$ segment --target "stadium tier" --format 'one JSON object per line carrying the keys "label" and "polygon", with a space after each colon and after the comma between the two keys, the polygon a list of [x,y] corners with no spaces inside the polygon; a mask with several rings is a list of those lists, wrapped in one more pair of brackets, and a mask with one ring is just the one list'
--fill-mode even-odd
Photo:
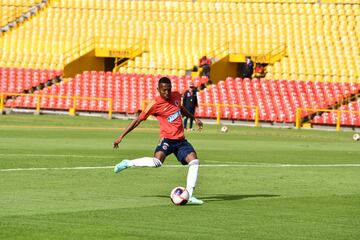
{"label": "stadium tier", "polygon": [[[322,109],[327,109],[333,106],[341,100],[358,93],[360,89],[360,84],[350,83],[338,83],[303,81],[292,81],[282,80],[278,81],[262,79],[253,79],[229,78],[224,81],[220,81],[218,84],[208,88],[198,94],[200,103],[202,103],[199,108],[198,115],[204,117],[216,117],[217,109],[212,104],[221,104],[221,118],[230,119],[255,120],[255,108],[248,108],[243,106],[259,106],[259,120],[263,121],[278,122],[295,122],[297,108]],[[305,117],[317,111],[304,110],[301,117]],[[359,111],[353,103],[351,103],[352,110]],[[351,116],[359,116],[359,113],[355,113]]]}
{"label": "stadium tier", "polygon": [[[358,101],[350,103],[347,105],[341,106],[340,110],[344,111],[348,111],[349,112],[342,113],[340,117],[340,124],[344,126],[360,126],[360,113],[359,115],[360,107],[360,100],[356,100]],[[314,124],[318,124],[335,125],[337,122],[338,117],[338,113],[335,111],[331,112],[325,112],[318,116],[315,116],[312,122]]]}
{"label": "stadium tier", "polygon": [[0,1],[0,27],[4,26],[10,22],[14,21],[16,18],[20,17],[22,13],[26,12],[31,6],[35,5],[38,1],[34,0],[4,0]]}
{"label": "stadium tier", "polygon": [[63,75],[61,71],[49,70],[27,69],[8,68],[4,68],[0,67],[0,93],[22,93],[29,92],[33,88],[44,86],[48,81],[53,80],[55,77]]}
{"label": "stadium tier", "polygon": [[[295,122],[296,110],[300,108],[333,110],[340,109],[345,112],[341,115],[341,124],[358,125],[359,114],[350,111],[358,111],[358,103],[354,97],[358,97],[360,80],[360,2],[350,0],[326,0],[322,1],[306,0],[268,0],[264,1],[228,0],[219,1],[209,0],[188,1],[184,0],[120,1],[94,0],[52,0],[40,12],[27,21],[21,22],[10,31],[4,32],[0,37],[1,92],[23,94],[48,95],[39,101],[37,95],[5,97],[6,107],[66,110],[75,106],[76,110],[104,112],[110,109],[118,113],[137,113],[142,107],[142,103],[156,95],[156,79],[161,75],[171,75],[175,89],[183,92],[188,81],[194,81],[198,85],[205,80],[198,77],[189,77],[189,70],[198,64],[199,58],[206,55],[212,59],[211,78],[215,84],[199,92],[200,106],[197,113],[200,117],[216,118],[217,104],[221,104],[221,118],[240,120],[254,120],[256,111],[254,107],[234,107],[228,105],[254,106],[259,107],[259,120],[274,122]],[[245,56],[252,56],[255,63],[264,63],[266,67],[265,78],[243,79],[238,77],[240,64]],[[302,118],[317,124],[333,124],[338,117],[334,111],[313,111],[304,109],[301,113]],[[40,1],[1,1],[1,11],[16,17],[9,6],[30,6]],[[105,69],[109,55],[121,62],[112,66],[114,74]],[[61,73],[66,77],[60,84],[45,84]]]}
{"label": "stadium tier", "polygon": [[66,65],[95,48],[104,47],[111,49],[135,46],[139,39],[145,42],[141,53],[125,62],[118,70],[125,73],[178,74],[183,76],[187,70],[198,64],[198,59],[205,54],[217,61],[221,56],[217,51],[230,55],[234,54],[249,55],[264,59],[277,49],[283,48],[287,51],[274,63],[268,63],[266,79],[273,79],[348,82],[359,82],[360,76],[360,5],[358,1],[319,1],[307,0],[297,1],[293,0],[239,1],[154,1],[60,0],[53,0],[41,13],[2,37],[2,52],[0,60],[0,66],[54,69],[63,69]]}
{"label": "stadium tier", "polygon": [[[216,118],[219,104],[221,119],[255,121],[256,110],[255,106],[259,107],[259,121],[274,122],[294,123],[296,119],[296,112],[299,108],[304,109],[301,113],[301,118],[307,118],[315,124],[336,124],[336,108],[346,112],[341,115],[341,125],[359,126],[359,112],[353,111],[360,111],[358,102],[349,100],[360,93],[360,83],[340,83],[278,80],[233,78],[228,77],[225,81],[221,81],[217,84],[211,85],[198,93],[199,105],[196,116],[206,118]],[[107,112],[110,108],[115,113],[137,113],[143,108],[145,104],[157,94],[156,89],[159,75],[129,74],[91,71],[76,75],[75,78],[70,78],[46,88],[34,91],[35,95],[23,96],[7,100],[5,106],[19,108],[37,108],[38,95],[41,95],[39,108],[43,109],[58,110],[67,110],[74,107],[74,96],[76,111],[99,112]],[[8,91],[21,92],[27,87],[46,82],[57,74],[52,71],[42,71],[42,81],[39,81],[39,71],[34,71],[34,84],[22,82],[18,85],[11,85],[11,89],[4,89]],[[187,88],[188,83],[192,81],[192,77],[180,77],[172,76],[173,87],[175,91],[184,92]],[[5,74],[1,74],[2,86],[7,86],[10,78],[15,75],[21,76],[25,74],[7,73],[17,71],[1,70]],[[207,78],[195,78],[194,82],[197,87],[207,82]],[[333,112],[323,112],[326,111],[333,108]]]}
{"label": "stadium tier", "polygon": [[[160,76],[137,74],[126,74],[107,72],[100,72],[92,71],[76,75],[75,78],[70,78],[42,90],[34,91],[35,96],[21,96],[14,100],[8,100],[5,105],[6,107],[29,108],[36,108],[38,99],[36,95],[46,95],[41,98],[40,109],[67,110],[73,107],[73,96],[76,96],[76,110],[89,111],[96,111],[105,112],[109,111],[110,103],[110,99],[112,99],[112,112],[119,113],[136,113],[142,109],[143,105],[153,98],[156,94],[157,82]],[[187,88],[189,81],[194,80],[188,77],[175,77],[171,77],[174,91],[184,92]],[[207,78],[195,78],[194,82],[197,87],[207,82]]]}

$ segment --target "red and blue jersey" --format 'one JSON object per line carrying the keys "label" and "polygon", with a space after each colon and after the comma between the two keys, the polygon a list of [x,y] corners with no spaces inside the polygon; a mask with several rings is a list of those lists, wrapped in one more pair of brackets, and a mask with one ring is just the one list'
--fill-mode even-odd
{"label": "red and blue jersey", "polygon": [[156,117],[159,122],[160,126],[160,137],[170,139],[177,140],[184,139],[184,130],[181,117],[181,94],[177,92],[171,92],[169,100],[164,100],[161,96],[157,96],[146,108],[140,115],[139,118],[142,120],[146,120],[148,116],[152,115]]}

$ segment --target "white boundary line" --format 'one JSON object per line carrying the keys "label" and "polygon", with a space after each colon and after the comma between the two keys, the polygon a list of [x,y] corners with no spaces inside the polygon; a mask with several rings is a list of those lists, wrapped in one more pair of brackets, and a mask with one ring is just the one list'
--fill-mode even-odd
{"label": "white boundary line", "polygon": [[49,168],[23,168],[5,169],[0,169],[0,172],[4,172],[19,171],[38,171],[55,170],[80,170],[103,169],[114,168],[114,166],[100,166],[98,167],[67,167]]}
{"label": "white boundary line", "polygon": [[61,157],[78,158],[106,158],[117,159],[120,157],[110,156],[106,156],[82,155],[70,155],[48,154],[1,154],[0,152],[0,156],[16,156],[33,157]]}
{"label": "white boundary line", "polygon": [[[281,168],[302,167],[338,167],[360,167],[360,164],[209,164],[202,164],[201,167],[243,167],[272,168]],[[113,166],[103,166],[85,167],[81,166],[83,167],[66,167],[44,168],[22,168],[4,169],[0,169],[0,172],[4,172],[25,171],[36,171],[59,170],[82,170],[105,169],[111,169],[115,167]],[[168,168],[175,168],[184,167],[186,166],[178,165],[163,165],[163,167]]]}

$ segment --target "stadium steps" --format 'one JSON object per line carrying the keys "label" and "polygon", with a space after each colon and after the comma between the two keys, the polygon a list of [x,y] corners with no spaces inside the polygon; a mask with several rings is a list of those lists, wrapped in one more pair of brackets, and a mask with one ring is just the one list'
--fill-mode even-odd
{"label": "stadium steps", "polygon": [[[360,99],[356,100],[358,101],[352,102],[351,102],[347,105],[342,105],[339,109],[341,112],[340,119],[340,125],[342,126],[346,126],[353,127],[360,126]],[[318,116],[315,116],[313,120],[311,121],[311,125],[337,125],[338,119],[338,112],[337,110],[329,112],[325,112]]]}
{"label": "stadium steps", "polygon": [[61,72],[53,70],[38,70],[28,69],[6,68],[0,68],[0,92],[6,95],[4,98],[4,105],[9,104],[9,102],[12,102],[19,98],[16,94],[29,94],[33,93],[38,90],[44,89],[44,88],[52,86],[54,84],[62,81]]}
{"label": "stadium steps", "polygon": [[[23,92],[19,92],[16,94],[32,94],[36,93],[36,92],[50,87],[53,85],[62,81],[62,78],[60,77],[56,77],[52,79],[50,79],[45,83],[41,84],[37,86],[34,86],[29,89],[25,89]],[[10,93],[10,95],[7,95],[5,94],[4,102],[5,106],[9,106],[8,100],[17,101],[15,100],[19,98],[22,96],[18,95],[13,95],[12,97]]]}
{"label": "stadium steps", "polygon": [[[338,100],[338,102],[336,102],[333,104],[328,106],[326,109],[331,110],[335,110],[339,109],[344,106],[348,105],[353,102],[356,102],[360,97],[360,90],[356,93],[355,93],[348,95],[342,95]],[[300,123],[302,124],[311,122],[314,118],[315,116],[319,116],[323,114],[325,112],[321,110],[312,113],[304,117],[302,117]]]}
{"label": "stadium steps", "polygon": [[34,16],[40,13],[49,6],[48,1],[33,0],[27,1],[29,0],[22,0],[14,2],[12,1],[2,0],[0,6],[0,34],[4,34],[14,29],[30,19]]}

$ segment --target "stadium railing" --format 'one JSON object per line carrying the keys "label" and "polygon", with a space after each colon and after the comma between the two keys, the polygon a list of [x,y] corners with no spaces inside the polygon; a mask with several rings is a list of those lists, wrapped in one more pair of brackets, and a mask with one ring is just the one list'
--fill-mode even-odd
{"label": "stadium railing", "polygon": [[296,128],[299,129],[300,129],[302,124],[301,120],[303,111],[308,111],[316,113],[317,112],[334,112],[337,114],[336,123],[336,131],[340,131],[341,123],[341,115],[344,113],[352,113],[359,114],[360,116],[360,111],[347,110],[335,109],[326,109],[308,108],[297,108],[296,113],[296,122],[295,120]]}
{"label": "stadium railing", "polygon": [[[221,107],[241,108],[255,109],[254,123],[254,127],[258,127],[259,117],[259,107],[257,106],[248,106],[232,104],[211,104],[206,103],[202,104],[198,104],[202,106],[207,106],[216,107],[217,111],[216,112],[216,123],[219,124],[221,123]],[[143,112],[144,111],[148,103],[149,105],[150,101],[151,100],[143,100],[141,104],[141,108]],[[202,117],[204,116],[200,116],[198,117]],[[240,119],[235,119],[238,120]]]}
{"label": "stadium railing", "polygon": [[72,107],[69,108],[69,115],[73,115],[72,116],[76,115],[77,101],[78,100],[88,100],[103,101],[107,101],[109,102],[108,109],[108,116],[110,120],[112,118],[113,106],[113,99],[111,98],[97,98],[91,97],[69,96],[65,96],[49,95],[35,94],[13,93],[0,93],[0,112],[3,112],[5,107],[5,97],[12,97],[10,96],[19,97],[36,97],[37,99],[36,104],[36,108],[35,112],[40,114],[41,106],[41,98],[46,98],[67,99],[72,99],[73,103]]}
{"label": "stadium railing", "polygon": [[219,124],[220,124],[221,120],[221,107],[239,108],[242,108],[255,109],[254,123],[254,127],[258,127],[259,117],[259,107],[257,106],[250,106],[231,104],[218,104],[220,103],[214,104],[208,104],[204,103],[206,104],[200,104],[198,105],[205,106],[209,106],[216,107],[217,111],[216,112],[216,123]]}

